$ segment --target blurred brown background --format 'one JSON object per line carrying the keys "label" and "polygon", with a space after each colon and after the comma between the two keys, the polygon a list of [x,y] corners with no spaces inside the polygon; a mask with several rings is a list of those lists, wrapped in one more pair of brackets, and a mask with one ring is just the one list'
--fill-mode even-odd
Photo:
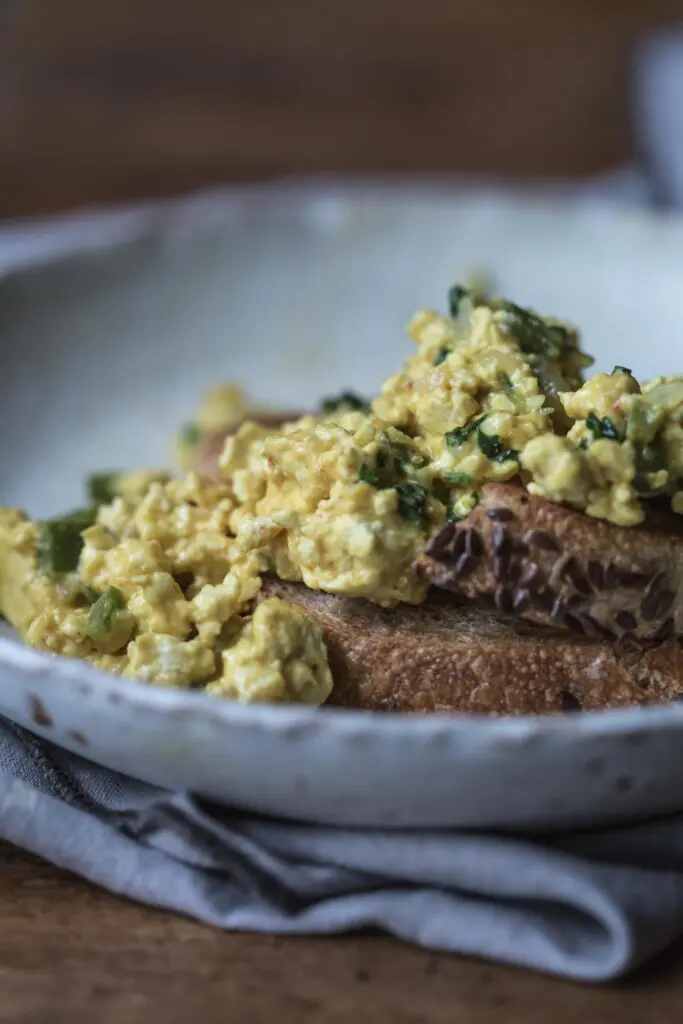
{"label": "blurred brown background", "polygon": [[634,42],[647,30],[683,17],[683,0],[423,0],[417,3],[383,0],[258,0],[240,5],[229,0],[0,0],[0,218],[181,191],[233,179],[261,178],[296,172],[478,172],[511,175],[583,176],[626,161],[634,148],[630,122],[630,60]]}

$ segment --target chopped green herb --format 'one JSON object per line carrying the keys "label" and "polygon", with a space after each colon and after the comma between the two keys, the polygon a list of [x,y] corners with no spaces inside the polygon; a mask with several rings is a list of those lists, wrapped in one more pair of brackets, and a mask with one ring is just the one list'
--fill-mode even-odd
{"label": "chopped green herb", "polygon": [[509,398],[514,399],[515,393],[515,387],[510,377],[506,372],[502,371],[500,374],[500,381],[504,392]]}
{"label": "chopped green herb", "polygon": [[574,360],[580,368],[587,368],[591,366],[595,363],[594,357],[575,348],[573,355]]}
{"label": "chopped green herb", "polygon": [[406,472],[412,470],[422,469],[429,464],[429,459],[425,456],[418,452],[410,453],[407,450],[403,451],[394,448],[394,465],[396,470]]}
{"label": "chopped green herb", "polygon": [[601,425],[601,421],[594,412],[590,412],[587,417],[586,422],[587,427],[595,437],[600,437],[602,433]]}
{"label": "chopped green herb", "polygon": [[86,622],[85,631],[86,635],[93,639],[97,639],[110,633],[113,627],[116,613],[125,607],[124,595],[116,587],[110,586],[104,592],[95,602],[90,609]]}
{"label": "chopped green herb", "polygon": [[374,469],[365,464],[360,466],[359,474],[359,478],[361,481],[377,488],[382,488],[382,481],[379,473]]}
{"label": "chopped green herb", "polygon": [[110,503],[115,498],[116,494],[115,486],[120,474],[114,471],[101,473],[91,474],[86,481],[86,486],[88,495],[93,504],[97,505]]}
{"label": "chopped green herb", "polygon": [[467,473],[458,471],[445,470],[442,475],[442,479],[447,484],[454,487],[465,487],[471,484],[472,480],[471,476]]}
{"label": "chopped green herb", "polygon": [[666,452],[659,442],[658,443],[634,445],[635,467],[636,472],[633,482],[634,489],[643,497],[656,497],[667,492],[667,483],[659,487],[653,486],[650,476],[667,469]]}
{"label": "chopped green herb", "polygon": [[602,422],[602,432],[604,437],[619,441],[620,439],[619,433],[612,420],[608,417],[603,417]]}
{"label": "chopped green herb", "polygon": [[584,450],[588,449],[589,445],[589,441],[587,438],[583,438],[579,443],[579,449]]}
{"label": "chopped green herb", "polygon": [[519,452],[512,449],[506,449],[498,436],[487,434],[480,429],[477,433],[477,441],[479,448],[486,457],[493,461],[500,463],[513,459],[519,460]]}
{"label": "chopped green herb", "polygon": [[445,442],[448,447],[461,447],[462,445],[487,417],[488,414],[485,414],[478,419],[467,424],[462,427],[455,428],[445,434]]}
{"label": "chopped green herb", "polygon": [[496,300],[490,305],[494,311],[503,313],[500,326],[514,336],[523,351],[528,354],[543,355],[558,359],[571,334],[568,329],[557,325],[548,324],[544,319],[534,312],[507,300]]}
{"label": "chopped green herb", "polygon": [[662,497],[670,492],[666,483],[660,487],[655,487],[645,474],[636,474],[633,479],[633,488],[640,497],[645,498],[653,498]]}
{"label": "chopped green herb", "polygon": [[427,497],[425,488],[413,482],[405,481],[395,485],[394,488],[397,492],[399,501],[398,506],[399,513],[409,522],[419,525],[423,522]]}
{"label": "chopped green herb", "polygon": [[433,362],[433,366],[437,367],[443,363],[447,358],[451,351],[451,349],[446,346],[441,346],[436,355]]}
{"label": "chopped green herb", "polygon": [[[567,350],[571,350],[572,358],[575,364],[581,366],[590,366],[594,360],[589,356],[579,351],[576,332],[570,327],[548,321],[530,309],[522,307],[506,299],[492,299],[482,294],[469,291],[461,286],[454,286],[449,295],[452,316],[457,316],[462,299],[467,298],[472,306],[487,306],[495,315],[495,319],[502,330],[514,337],[524,354],[534,357],[529,361],[545,391],[545,386],[541,376],[542,372],[549,373],[548,365],[558,360]],[[564,381],[558,381],[559,387],[554,388],[550,394],[569,389]],[[561,378],[561,374],[557,370],[556,377]]]}
{"label": "chopped green herb", "polygon": [[666,450],[659,444],[641,444],[634,447],[635,463],[635,468],[638,473],[655,473],[667,468]]}
{"label": "chopped green herb", "polygon": [[500,373],[500,382],[505,394],[513,403],[518,411],[524,410],[527,406],[524,397],[513,383],[509,375],[504,371]]}
{"label": "chopped green herb", "polygon": [[77,567],[83,545],[82,532],[94,523],[97,510],[92,508],[74,511],[71,515],[44,521],[41,525],[37,541],[37,557],[39,568],[44,572],[55,575],[59,575],[74,571]]}
{"label": "chopped green herb", "polygon": [[619,434],[612,420],[606,416],[601,419],[592,411],[586,418],[586,425],[593,435],[595,439],[602,438],[620,441]]}
{"label": "chopped green herb", "polygon": [[469,296],[469,290],[461,285],[457,284],[449,288],[448,297],[450,316],[454,319],[458,318],[462,301]]}
{"label": "chopped green herb", "polygon": [[429,464],[429,458],[408,444],[393,440],[389,433],[384,430],[384,437],[392,458],[394,469],[397,472],[408,472],[412,470],[422,469]]}
{"label": "chopped green herb", "polygon": [[613,375],[618,372],[620,372],[630,376],[632,376],[632,372],[631,369],[625,367],[620,365],[615,365],[613,369],[612,374]]}
{"label": "chopped green herb", "polygon": [[378,488],[387,488],[393,486],[399,474],[406,474],[423,468],[429,463],[429,459],[420,452],[409,445],[393,440],[386,430],[384,434],[386,445],[377,452],[374,467],[365,463],[359,468],[359,477],[361,481]]}
{"label": "chopped green herb", "polygon": [[202,429],[197,423],[188,423],[181,429],[180,436],[181,443],[189,447],[195,447],[199,442],[202,436]]}
{"label": "chopped green herb", "polygon": [[349,391],[343,391],[339,395],[326,398],[321,402],[322,410],[326,413],[330,413],[341,409],[345,409],[355,411],[366,411],[371,407],[365,399],[353,392]]}
{"label": "chopped green herb", "polygon": [[563,408],[557,396],[563,391],[571,390],[570,384],[556,363],[551,358],[542,356],[529,356],[529,363],[547,400],[548,404],[553,407],[553,412],[563,412]]}

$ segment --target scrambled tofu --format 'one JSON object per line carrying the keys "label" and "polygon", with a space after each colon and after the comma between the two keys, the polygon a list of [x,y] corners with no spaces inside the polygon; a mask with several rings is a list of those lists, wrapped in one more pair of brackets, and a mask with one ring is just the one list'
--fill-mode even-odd
{"label": "scrambled tofu", "polygon": [[284,580],[304,582],[309,588],[368,599],[389,607],[401,600],[419,604],[425,597],[425,586],[410,569],[423,547],[426,536],[445,522],[445,506],[432,492],[433,474],[419,444],[400,431],[379,425],[367,412],[342,411],[320,421],[310,417],[285,426],[277,434],[267,434],[248,423],[227,441],[220,464],[226,479],[231,479],[237,503],[229,523],[241,550],[263,552],[271,570]]}
{"label": "scrambled tofu", "polygon": [[258,552],[241,552],[230,532],[229,518],[236,505],[230,487],[210,483],[191,473],[181,481],[153,479],[142,497],[130,495],[131,482],[122,477],[116,484],[117,496],[97,509],[38,524],[16,510],[0,509],[0,607],[30,644],[48,652],[87,660],[98,667],[158,685],[201,688],[242,701],[285,701],[321,704],[331,693],[332,681],[320,627],[296,608],[274,598],[263,601],[252,614],[253,602],[260,588],[264,561]]}
{"label": "scrambled tofu", "polygon": [[589,364],[574,329],[503,300],[492,300],[457,287],[450,291],[450,316],[422,311],[408,327],[417,351],[370,404],[347,392],[324,403],[321,412],[271,429],[248,418],[245,398],[230,384],[215,389],[179,442],[180,460],[188,467],[201,434],[231,428],[220,461],[222,483],[211,482],[190,471],[180,480],[163,471],[97,475],[90,480],[90,507],[68,516],[37,524],[17,510],[0,509],[0,610],[33,646],[157,685],[199,688],[210,694],[240,701],[285,701],[323,704],[333,684],[321,629],[303,610],[278,599],[258,600],[264,573],[336,594],[364,598],[386,607],[424,601],[427,586],[411,570],[427,541],[446,521],[464,518],[477,504],[479,489],[486,481],[518,478],[530,491],[625,527],[643,521],[647,499],[668,497],[677,513],[683,509],[683,378],[659,378],[641,387],[625,367],[583,382],[582,371]]}
{"label": "scrambled tofu", "polygon": [[554,501],[567,503],[594,517],[622,526],[638,525],[645,519],[647,498],[669,499],[674,512],[683,513],[683,378],[659,378],[640,386],[627,368],[616,366],[611,374],[599,373],[575,392],[560,393],[560,401],[573,424],[565,437],[552,434],[535,439],[521,453],[520,464],[530,475],[528,490]]}

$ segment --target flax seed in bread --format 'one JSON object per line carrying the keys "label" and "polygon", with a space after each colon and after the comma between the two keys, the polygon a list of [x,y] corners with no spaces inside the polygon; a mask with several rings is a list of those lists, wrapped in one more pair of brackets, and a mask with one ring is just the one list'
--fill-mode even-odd
{"label": "flax seed in bread", "polygon": [[462,522],[450,523],[431,540],[416,569],[434,585],[471,600],[486,601],[501,612],[515,614],[533,622],[567,628],[577,633],[599,638],[631,636],[652,641],[683,634],[683,520],[668,510],[651,509],[643,526],[620,527],[528,493],[520,485],[489,483],[481,489],[479,506]]}

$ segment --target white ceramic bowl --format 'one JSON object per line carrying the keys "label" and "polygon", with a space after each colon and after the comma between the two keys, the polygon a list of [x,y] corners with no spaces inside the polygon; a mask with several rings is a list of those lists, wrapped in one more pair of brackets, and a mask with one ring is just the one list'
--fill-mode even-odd
{"label": "white ceramic bowl", "polygon": [[[376,387],[409,350],[403,327],[413,311],[424,304],[444,308],[448,284],[471,269],[492,272],[500,292],[580,324],[601,368],[625,363],[638,375],[677,371],[683,363],[677,329],[683,256],[683,227],[679,221],[565,201],[534,202],[521,196],[332,187],[254,190],[67,225],[0,243],[0,380],[0,503],[21,505],[36,515],[53,514],[81,501],[81,480],[92,469],[165,464],[171,435],[215,379],[237,378],[259,399],[303,408],[317,397],[348,386],[366,392]],[[354,825],[560,828],[676,810],[683,808],[683,706],[538,718],[485,720],[453,715],[381,716],[328,709],[242,707],[194,694],[166,691],[102,675],[77,662],[51,658],[0,638],[0,713],[98,762],[162,785],[189,789],[219,800],[304,820]]]}

